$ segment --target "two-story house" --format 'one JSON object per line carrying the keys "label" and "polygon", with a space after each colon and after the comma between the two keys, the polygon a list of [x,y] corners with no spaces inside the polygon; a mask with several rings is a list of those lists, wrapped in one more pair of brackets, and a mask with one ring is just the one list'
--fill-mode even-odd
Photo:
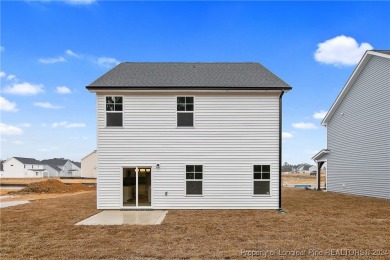
{"label": "two-story house", "polygon": [[[390,199],[390,78],[390,50],[373,50],[366,52],[329,110],[322,123],[327,129],[327,148],[322,150],[312,158],[317,162],[319,170],[326,161],[327,165],[326,187],[328,191]],[[318,186],[320,177],[317,178]]]}
{"label": "two-story house", "polygon": [[90,92],[96,93],[97,111],[97,209],[142,208],[165,209],[276,209],[281,208],[281,153],[282,95],[292,88],[259,63],[138,63],[124,62],[107,72],[87,87]]}
{"label": "two-story house", "polygon": [[[44,164],[45,164],[58,171],[58,177],[80,177],[81,170],[80,166],[81,167],[80,163],[72,161],[68,159],[60,158],[54,158],[52,159],[47,159],[40,161]],[[50,171],[51,170],[48,166],[48,170]]]}
{"label": "two-story house", "polygon": [[33,158],[13,157],[3,163],[3,171],[1,177],[6,178],[38,178],[49,177],[49,172],[45,169],[43,164],[39,161]]}

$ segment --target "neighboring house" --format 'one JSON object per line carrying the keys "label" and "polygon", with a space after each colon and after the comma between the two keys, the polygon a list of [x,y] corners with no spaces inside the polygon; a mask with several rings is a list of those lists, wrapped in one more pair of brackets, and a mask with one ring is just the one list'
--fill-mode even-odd
{"label": "neighboring house", "polygon": [[303,165],[299,166],[297,169],[296,167],[296,172],[303,173],[310,173],[310,172],[315,170],[316,172],[317,168],[318,167],[311,165]]}
{"label": "neighboring house", "polygon": [[2,178],[40,178],[48,176],[48,171],[44,169],[43,164],[39,161],[33,158],[13,157],[4,162],[3,165],[4,170],[2,174]]}
{"label": "neighboring house", "polygon": [[97,95],[97,209],[141,208],[169,209],[281,209],[281,110],[283,93],[288,91],[292,88],[259,63],[132,63],[126,62],[118,65],[89,85],[87,89]]}
{"label": "neighboring house", "polygon": [[60,177],[60,175],[61,169],[58,167],[54,165],[49,165],[45,164],[44,166],[43,164],[43,168],[47,170],[48,171],[49,177]]}
{"label": "neighboring house", "polygon": [[81,177],[81,164],[80,162],[70,161],[72,165],[71,168],[70,172],[71,172],[73,177]]}
{"label": "neighboring house", "polygon": [[87,155],[83,158],[81,160],[81,177],[86,178],[96,178],[97,174],[97,152],[95,149],[94,151]]}
{"label": "neighboring house", "polygon": [[327,149],[322,150],[312,158],[318,163],[318,168],[321,168],[322,164],[327,162],[327,190],[330,191],[381,198],[390,199],[390,69],[390,51],[367,51],[321,123],[327,128]]}
{"label": "neighboring house", "polygon": [[40,161],[44,164],[51,166],[55,166],[60,169],[59,176],[62,177],[80,177],[80,174],[81,170],[79,165],[80,164],[67,159],[61,158],[55,158],[51,159],[48,159]]}

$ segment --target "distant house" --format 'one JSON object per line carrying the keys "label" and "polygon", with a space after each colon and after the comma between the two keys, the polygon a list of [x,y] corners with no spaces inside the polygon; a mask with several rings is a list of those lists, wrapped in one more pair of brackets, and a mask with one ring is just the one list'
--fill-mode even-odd
{"label": "distant house", "polygon": [[0,171],[1,177],[8,178],[25,178],[66,177],[80,177],[81,170],[81,166],[79,162],[75,162],[70,160],[61,158],[57,158],[45,160],[40,161],[33,158],[16,157],[12,157],[2,163],[3,171]]}
{"label": "distant house", "polygon": [[49,174],[49,177],[60,177],[61,169],[58,167],[54,165],[49,165],[45,164],[44,163],[43,168],[47,170]]}
{"label": "distant house", "polygon": [[140,208],[167,209],[276,209],[281,208],[281,123],[282,95],[292,88],[259,63],[186,63],[182,62],[166,63],[141,63],[125,62],[118,65],[89,85],[87,89],[96,94],[97,106],[97,159],[98,163],[97,184],[97,208],[102,209]]}
{"label": "distant house", "polygon": [[43,164],[39,161],[33,158],[13,157],[4,162],[3,165],[4,170],[1,177],[6,178],[39,178],[48,177],[49,175],[48,171],[45,169]]}
{"label": "distant house", "polygon": [[317,169],[317,167],[312,165],[308,165],[309,164],[305,165],[302,165],[296,168],[296,172],[303,173],[310,173],[312,171],[316,171]]}
{"label": "distant house", "polygon": [[96,178],[97,176],[97,152],[95,149],[94,151],[90,153],[83,158],[81,160],[81,177],[88,178]]}
{"label": "distant house", "polygon": [[364,55],[346,84],[343,88],[322,122],[327,129],[327,148],[322,150],[312,158],[318,163],[318,169],[327,161],[327,191],[390,199],[390,50],[386,51],[367,51]]}
{"label": "distant house", "polygon": [[54,159],[50,159],[42,160],[41,163],[47,165],[51,166],[53,168],[60,169],[59,173],[59,177],[80,177],[81,170],[80,165],[80,163],[74,162],[68,159],[60,158],[52,158]]}

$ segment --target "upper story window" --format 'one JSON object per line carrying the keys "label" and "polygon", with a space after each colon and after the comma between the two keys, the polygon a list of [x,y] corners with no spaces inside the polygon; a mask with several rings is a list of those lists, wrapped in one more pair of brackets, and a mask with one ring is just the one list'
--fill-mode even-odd
{"label": "upper story window", "polygon": [[270,165],[254,165],[253,168],[253,182],[254,180],[253,186],[254,184],[253,193],[255,195],[269,195],[270,193]]}
{"label": "upper story window", "polygon": [[119,127],[123,126],[123,97],[119,96],[106,96],[106,126],[111,127]]}
{"label": "upper story window", "polygon": [[177,126],[180,127],[193,127],[194,125],[194,97],[177,97]]}

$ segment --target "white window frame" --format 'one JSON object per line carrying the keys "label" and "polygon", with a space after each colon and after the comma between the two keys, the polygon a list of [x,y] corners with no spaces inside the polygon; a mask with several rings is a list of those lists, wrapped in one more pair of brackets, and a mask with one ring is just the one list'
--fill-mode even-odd
{"label": "white window frame", "polygon": [[[195,163],[191,164],[185,164],[184,167],[184,171],[185,175],[184,176],[185,196],[188,197],[203,197],[204,195],[204,165],[199,163]],[[202,193],[200,194],[187,194],[187,181],[198,181],[202,182]],[[195,167],[194,170],[194,179],[187,179],[187,172],[186,170],[187,166],[202,166],[202,179],[195,179]]]}
{"label": "white window frame", "polygon": [[[195,128],[195,96],[187,95],[176,95],[175,98],[176,122],[176,128]],[[185,97],[183,98],[192,97],[193,99],[193,111],[178,111],[177,106],[177,98],[179,98],[180,97]],[[193,113],[193,125],[191,126],[178,126],[178,113]]]}
{"label": "white window frame", "polygon": [[[110,128],[123,128],[124,126],[124,115],[123,117],[124,111],[124,96],[120,95],[108,95],[104,96],[104,98],[105,104],[104,102],[105,119],[105,127]],[[121,97],[122,99],[122,111],[108,111],[106,110],[107,102],[107,97],[113,97],[115,100],[115,97]],[[121,113],[122,115],[122,126],[108,126],[107,123],[107,114],[110,113]],[[114,102],[114,106],[115,108],[115,104]]]}
{"label": "white window frame", "polygon": [[[267,197],[271,196],[272,190],[271,192],[271,187],[272,169],[272,164],[268,163],[257,163],[252,165],[252,170],[251,168],[252,174],[252,196],[257,197]],[[255,170],[254,172],[254,167],[257,166],[265,166],[265,165],[270,167],[270,173],[269,171],[270,177],[269,179],[255,179],[254,176]],[[255,190],[254,185],[255,187],[255,181],[258,182],[269,182],[269,194],[255,194],[254,191]],[[262,170],[261,173],[262,175]]]}

